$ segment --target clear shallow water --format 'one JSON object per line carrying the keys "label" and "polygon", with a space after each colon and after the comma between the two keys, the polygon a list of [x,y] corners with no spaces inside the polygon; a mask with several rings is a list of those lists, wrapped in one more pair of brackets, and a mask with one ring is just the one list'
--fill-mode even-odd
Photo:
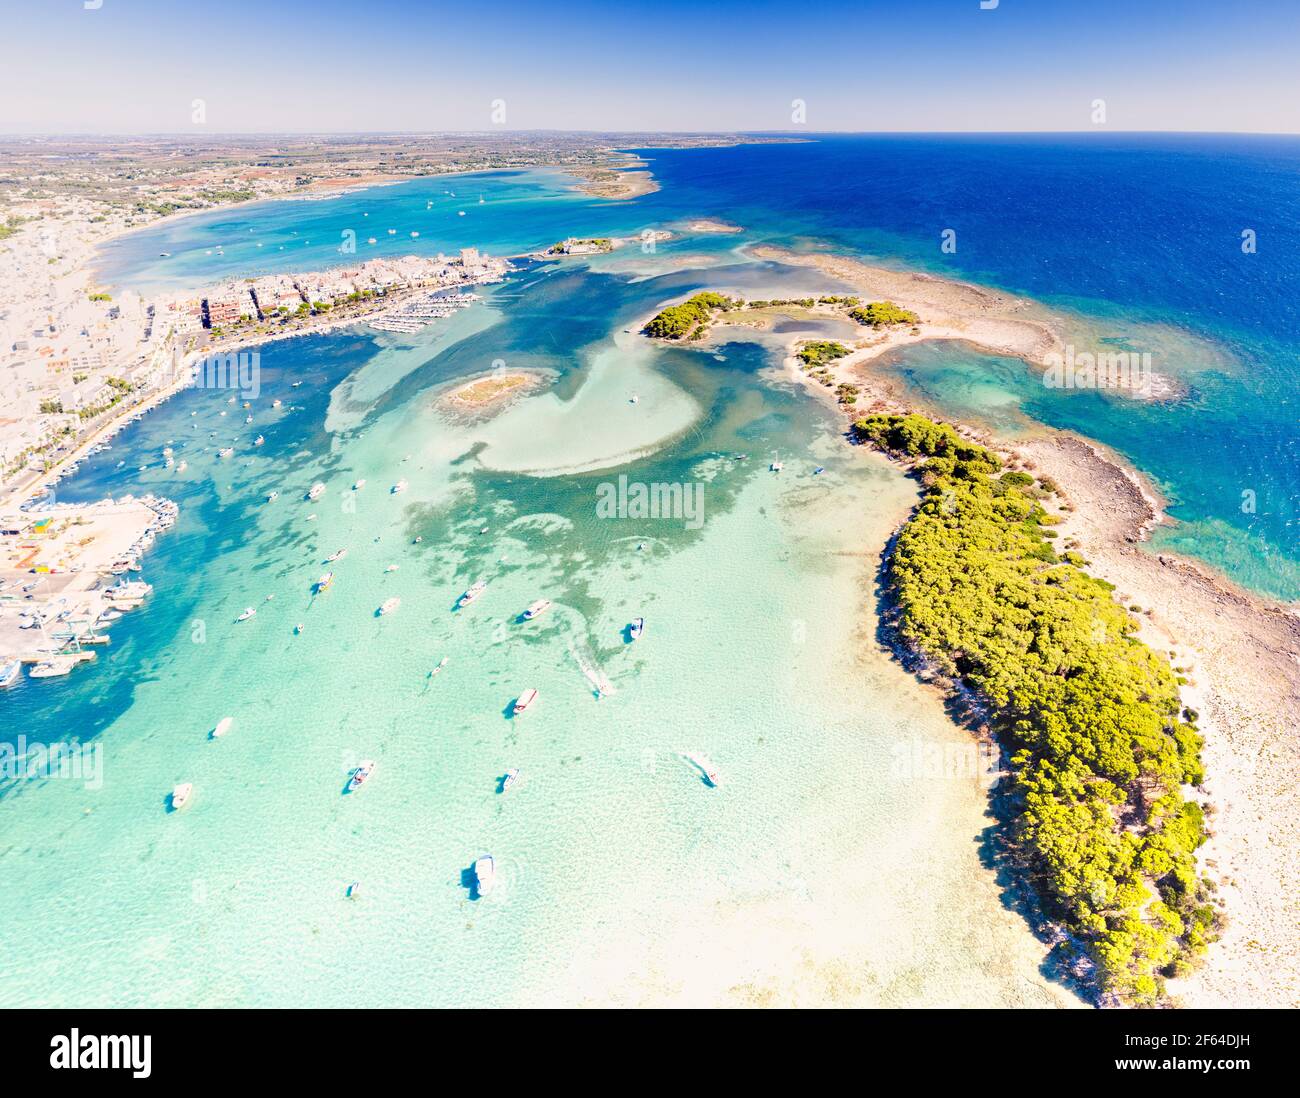
{"label": "clear shallow water", "polygon": [[[271,204],[185,220],[117,242],[105,264],[119,284],[163,285],[336,262],[338,233],[376,209],[400,229],[439,209],[396,253],[473,245],[513,253],[571,234],[624,232],[708,214],[747,225],[747,236],[696,236],[580,266],[534,267],[491,291],[487,301],[412,341],[355,330],[262,348],[263,387],[250,426],[220,392],[188,391],[153,413],[59,488],[64,499],[155,489],[180,501],[183,518],[147,558],[154,599],[116,626],[96,668],[0,697],[4,740],[98,739],[105,752],[102,790],[63,780],[25,783],[0,795],[0,922],[17,948],[0,957],[2,1003],[372,1004],[656,1001],[1020,1005],[1075,1002],[1037,972],[1042,952],[979,862],[984,796],[975,782],[908,763],[912,750],[967,746],[933,699],[874,648],[869,614],[878,548],[915,495],[877,459],[842,445],[831,417],[763,374],[773,360],[759,345],[732,343],[716,354],[647,348],[619,334],[667,298],[703,286],[740,289],[825,285],[810,273],[737,262],[743,240],[822,241],[1050,296],[1087,330],[1179,349],[1168,369],[1189,383],[1185,399],[1156,407],[1043,389],[1020,365],[955,347],[914,349],[892,364],[929,401],[1011,430],[1038,420],[1073,427],[1130,455],[1171,493],[1183,523],[1166,536],[1265,590],[1293,591],[1295,493],[1294,306],[1285,290],[1294,248],[1271,246],[1234,280],[1221,240],[1233,220],[1271,204],[1266,239],[1285,246],[1296,225],[1293,146],[1186,145],[834,139],[820,144],[652,154],[663,191],[628,204],[591,201],[551,172],[421,181],[320,203]],[[595,518],[596,486],[622,471],[635,480],[704,483],[705,525]],[[433,406],[452,381],[485,373],[497,363],[555,372],[554,386],[486,424],[459,423]],[[473,901],[463,873],[489,849],[501,863],[500,889]],[[722,769],[724,788],[708,791],[679,757],[703,749]],[[348,547],[333,590],[313,601],[309,588],[335,548]],[[380,768],[359,795],[340,794],[350,766],[369,756]],[[937,255],[934,220],[960,225],[958,258]],[[196,783],[192,807],[169,816],[164,797],[180,779]],[[480,603],[453,613],[455,596],[480,575],[492,581]],[[537,709],[511,721],[508,703],[527,685],[542,690]],[[548,617],[524,626],[515,615],[542,594],[556,602]],[[298,232],[303,250],[262,260],[274,235]],[[160,451],[174,439],[187,473],[163,470]],[[629,647],[620,630],[643,613],[648,634]],[[503,798],[494,783],[512,765],[525,781]],[[1258,487],[1258,514],[1239,512],[1240,487]],[[221,742],[205,738],[223,715],[237,723]],[[381,620],[374,608],[395,593],[403,606]],[[329,491],[314,505],[301,496],[318,479]]]}
{"label": "clear shallow water", "polygon": [[[503,172],[419,180],[320,202],[271,203],[185,219],[115,242],[105,255],[105,278],[131,285],[190,285],[233,272],[337,264],[341,232],[357,232],[359,254],[432,254],[471,242],[499,254],[523,252],[570,234],[628,234],[705,215],[745,226],[743,236],[681,236],[648,257],[625,253],[595,262],[597,268],[666,272],[683,263],[697,272],[681,289],[715,284],[746,241],[829,247],[1028,293],[1073,316],[1077,346],[1121,346],[1152,353],[1155,370],[1185,383],[1185,398],[1156,408],[1061,390],[1032,393],[1018,380],[1030,416],[1101,439],[1129,457],[1166,488],[1181,526],[1161,536],[1263,592],[1300,599],[1300,410],[1296,405],[1300,312],[1293,289],[1300,277],[1300,139],[1269,136],[1071,135],[818,137],[809,143],[690,150],[644,150],[662,190],[627,203],[596,200],[574,191],[572,178],[553,171]],[[971,357],[958,347],[942,353],[960,370]],[[945,228],[956,231],[956,253],[939,250]],[[1242,231],[1256,233],[1256,252],[1242,253]],[[1257,501],[1253,512],[1241,506],[1247,489]],[[225,259],[205,254],[224,243]]]}
{"label": "clear shallow water", "polygon": [[[1042,952],[979,863],[984,797],[974,779],[909,768],[910,746],[967,748],[934,699],[874,647],[865,613],[880,544],[914,497],[913,489],[875,456],[842,446],[833,419],[803,395],[762,380],[768,357],[756,346],[729,344],[717,356],[664,350],[623,352],[610,336],[673,286],[542,268],[496,290],[461,343],[432,332],[425,347],[351,332],[266,346],[253,425],[219,391],[190,390],[158,409],[62,487],[64,499],[153,487],[180,500],[183,518],[148,558],[154,599],[119,624],[96,669],[40,688],[27,682],[3,699],[5,727],[41,739],[97,736],[105,751],[102,789],[59,778],[4,791],[0,915],[15,949],[0,962],[0,1000],[7,1004],[493,1004],[559,1002],[757,1002],[1071,1005],[1073,999],[1038,973]],[[702,484],[705,523],[597,518],[596,488],[613,470],[555,474],[555,467],[617,449],[629,436],[642,456],[616,466],[636,481]],[[561,373],[553,388],[480,425],[445,416],[435,395],[500,354]],[[488,850],[499,860],[501,883],[487,898],[473,899],[465,873]],[[709,790],[680,754],[704,750],[723,772],[723,788]],[[309,594],[329,551],[348,548],[329,593]],[[380,766],[359,794],[342,794],[349,768],[367,756]],[[181,779],[196,784],[192,805],[168,814],[165,795]],[[478,576],[491,581],[478,603],[456,612],[455,597]],[[508,704],[528,685],[542,691],[534,709],[512,720]],[[519,610],[541,595],[556,602],[545,618],[521,624]],[[164,470],[158,455],[170,439],[188,470]],[[628,645],[622,629],[634,615],[648,618],[646,636]],[[564,353],[566,322],[587,332],[579,354]],[[494,791],[507,766],[524,776],[507,796]],[[216,742],[207,733],[226,714],[235,727]],[[557,309],[557,343],[536,321]],[[561,315],[568,300],[584,302],[582,322]],[[395,594],[401,609],[380,619],[374,609]],[[315,504],[302,495],[318,479],[329,489]],[[595,425],[566,424],[568,402]],[[787,461],[780,477],[765,469],[773,452]]]}

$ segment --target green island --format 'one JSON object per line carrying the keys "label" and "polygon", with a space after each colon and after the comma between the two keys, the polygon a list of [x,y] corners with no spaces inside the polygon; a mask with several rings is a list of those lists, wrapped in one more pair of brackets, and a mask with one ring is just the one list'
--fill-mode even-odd
{"label": "green island", "polygon": [[[796,356],[802,363],[801,369],[809,376],[828,388],[835,384],[835,380],[828,367],[851,353],[851,349],[839,342],[815,340],[806,343],[796,352]],[[860,391],[858,387],[843,381],[836,386],[837,400],[842,405],[855,405]]]}
{"label": "green island", "polygon": [[869,304],[851,309],[848,315],[862,325],[877,328],[909,324],[914,325],[920,321],[916,313],[902,308],[889,301],[868,303]]}
{"label": "green island", "polygon": [[686,339],[697,340],[704,337],[716,311],[729,311],[742,307],[744,302],[714,292],[706,291],[694,295],[685,302],[664,308],[645,325],[643,332],[651,337],[678,340]]}
{"label": "green island", "polygon": [[1077,552],[1058,555],[1052,545],[1054,519],[1041,505],[1056,486],[1020,471],[1003,471],[996,453],[962,438],[952,427],[917,415],[870,415],[853,424],[855,437],[914,464],[923,499],[899,534],[887,564],[890,624],[907,645],[941,672],[954,689],[978,701],[1010,762],[1010,774],[997,805],[1006,825],[1000,861],[1033,888],[1044,914],[1064,931],[1054,949],[1056,960],[1109,1001],[1149,1007],[1166,1002],[1165,978],[1183,974],[1220,930],[1221,915],[1209,904],[1210,881],[1197,879],[1194,852],[1206,838],[1202,808],[1181,791],[1204,780],[1195,713],[1182,707],[1175,673],[1166,660],[1135,638],[1135,620],[1112,597],[1113,586],[1087,573]]}
{"label": "green island", "polygon": [[676,340],[698,340],[704,338],[717,312],[756,311],[770,309],[795,309],[812,310],[822,306],[821,315],[831,314],[848,317],[865,326],[876,328],[920,324],[917,314],[888,301],[874,302],[863,305],[857,297],[841,295],[825,295],[817,297],[744,300],[705,290],[677,305],[669,306],[662,310],[644,326],[643,333],[652,337]]}

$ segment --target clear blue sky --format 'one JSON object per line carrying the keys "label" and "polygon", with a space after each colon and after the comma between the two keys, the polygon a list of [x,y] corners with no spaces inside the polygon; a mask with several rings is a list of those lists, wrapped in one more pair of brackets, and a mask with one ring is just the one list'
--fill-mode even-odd
{"label": "clear blue sky", "polygon": [[1092,129],[1092,101],[1105,99],[1108,129],[1300,132],[1300,0],[999,0],[994,10],[980,10],[980,0],[859,0],[855,3],[607,0],[470,0],[460,4],[383,0],[104,0],[88,11],[83,0],[0,0],[5,41],[0,73],[0,132],[190,132],[192,100],[205,100],[207,131],[491,130],[491,103],[504,99],[508,129],[790,130],[792,100],[805,101],[807,129],[980,131]]}

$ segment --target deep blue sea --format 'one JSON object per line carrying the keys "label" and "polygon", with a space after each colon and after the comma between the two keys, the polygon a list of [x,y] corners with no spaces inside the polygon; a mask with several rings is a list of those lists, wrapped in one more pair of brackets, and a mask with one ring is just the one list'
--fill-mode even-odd
{"label": "deep blue sea", "polygon": [[[737,332],[736,342],[666,349],[634,334],[638,319],[698,286],[768,294],[826,285],[818,272],[755,261],[737,249],[757,241],[834,251],[1004,287],[1066,312],[1087,337],[1152,353],[1183,394],[1156,404],[1107,393],[1047,389],[1025,364],[952,345],[920,345],[883,364],[937,409],[1008,431],[1065,426],[1113,446],[1161,485],[1178,521],[1157,538],[1273,595],[1300,598],[1296,275],[1300,273],[1300,141],[1138,137],[835,138],[708,150],[641,150],[661,189],[629,203],[591,199],[559,171],[498,172],[411,181],[316,202],[264,203],[166,222],[105,249],[102,276],[116,287],[198,286],[236,275],[340,265],[343,233],[355,232],[360,256],[478,248],[513,255],[570,235],[627,235],[666,226],[674,239],[585,261],[529,264],[470,308],[412,338],[357,328],[261,347],[261,389],[247,413],[222,390],[189,389],[130,427],[58,489],[70,501],[153,490],[178,500],[182,516],[144,561],[155,595],[116,625],[95,666],[0,695],[0,742],[88,740],[104,747],[102,786],[42,777],[0,783],[0,923],[19,948],[0,953],[0,1005],[360,1005],[850,1003],[869,1005],[1078,1005],[1040,969],[1044,950],[979,859],[987,788],[961,761],[975,748],[934,697],[878,648],[869,615],[881,546],[915,499],[915,487],[877,455],[844,445],[839,418],[779,374],[780,335]],[[593,507],[601,485],[618,478],[700,486],[703,523],[602,517]],[[546,387],[485,422],[450,413],[446,392],[501,365],[545,374]],[[468,868],[488,851],[499,863],[500,888],[478,898]],[[358,795],[341,794],[350,768],[366,757],[380,765]],[[743,226],[741,234],[694,233],[686,223],[705,216]],[[684,757],[702,751],[723,774],[712,790]],[[180,780],[195,783],[191,806],[169,814],[166,793]],[[490,586],[467,611],[453,611],[456,596],[478,577]],[[509,703],[527,686],[541,690],[537,706],[515,720]],[[311,586],[340,547],[333,588],[314,598]],[[518,612],[539,596],[555,603],[542,619],[523,623]],[[523,777],[508,795],[497,791],[508,767]],[[633,645],[624,630],[639,615],[648,629]],[[208,734],[223,715],[235,724],[219,741]]]}

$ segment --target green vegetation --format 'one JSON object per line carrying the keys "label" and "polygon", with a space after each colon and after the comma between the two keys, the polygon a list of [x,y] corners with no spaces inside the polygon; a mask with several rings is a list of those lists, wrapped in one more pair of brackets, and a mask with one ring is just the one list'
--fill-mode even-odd
{"label": "green vegetation", "polygon": [[643,330],[644,334],[657,338],[679,340],[687,338],[698,339],[706,332],[715,311],[729,311],[740,306],[741,302],[714,292],[700,292],[681,304],[665,308],[647,323]]}
{"label": "green vegetation", "polygon": [[804,344],[797,353],[797,357],[808,367],[822,366],[847,356],[851,349],[838,342],[832,341],[811,341]]}
{"label": "green vegetation", "polygon": [[919,319],[916,313],[903,309],[891,302],[874,302],[850,310],[849,316],[861,324],[875,328],[918,323]]}
{"label": "green vegetation", "polygon": [[887,570],[901,637],[941,670],[980,698],[1010,760],[1008,850],[1011,863],[1035,889],[1046,913],[1067,931],[1061,959],[1081,966],[1101,993],[1141,1006],[1161,1001],[1164,977],[1180,974],[1216,935],[1220,916],[1207,902],[1208,882],[1196,878],[1193,852],[1206,839],[1201,807],[1183,796],[1181,787],[1204,780],[1193,714],[1181,708],[1175,676],[1167,661],[1133,637],[1137,624],[1113,598],[1111,586],[1055,554],[1044,527],[1052,521],[1039,502],[1055,487],[1018,472],[1001,473],[997,455],[960,437],[950,426],[913,415],[872,415],[854,423],[855,435],[893,453],[917,459],[924,498],[899,536]]}
{"label": "green vegetation", "polygon": [[2,224],[0,222],[0,240],[6,239],[14,235],[19,227],[29,219],[14,215],[9,215]]}

